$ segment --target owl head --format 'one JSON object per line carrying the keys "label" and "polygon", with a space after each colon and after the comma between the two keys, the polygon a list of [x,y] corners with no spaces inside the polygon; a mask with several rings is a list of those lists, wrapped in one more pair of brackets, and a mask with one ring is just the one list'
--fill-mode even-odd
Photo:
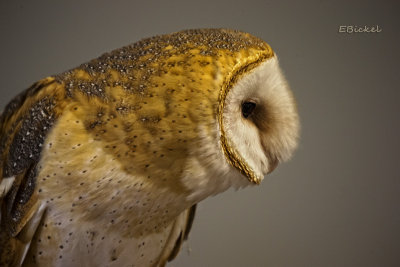
{"label": "owl head", "polygon": [[[219,113],[219,117],[221,136],[221,145],[228,162],[246,176],[251,182],[259,184],[265,175],[273,171],[279,163],[289,159],[297,145],[299,130],[299,120],[294,98],[288,84],[279,67],[277,56],[273,55],[259,62],[253,59],[243,64],[239,64],[231,76],[239,75],[233,85],[229,85],[230,81],[236,78],[229,77],[227,85],[223,87]],[[251,64],[256,64],[252,70],[248,69]]]}

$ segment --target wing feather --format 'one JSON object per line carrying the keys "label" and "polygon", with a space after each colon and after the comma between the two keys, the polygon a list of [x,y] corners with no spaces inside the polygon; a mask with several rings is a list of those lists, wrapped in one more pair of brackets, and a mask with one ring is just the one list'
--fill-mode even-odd
{"label": "wing feather", "polygon": [[36,83],[13,99],[6,107],[0,118],[0,266],[17,266],[22,264],[31,241],[45,210],[45,206],[37,201],[35,190],[38,163],[43,143],[49,130],[61,112],[63,96],[62,87],[54,78],[46,78]]}
{"label": "wing feather", "polygon": [[176,219],[170,235],[165,248],[161,255],[160,259],[157,266],[164,266],[168,261],[172,261],[178,254],[183,243],[187,239],[192,226],[195,214],[197,203],[190,208],[181,213]]}

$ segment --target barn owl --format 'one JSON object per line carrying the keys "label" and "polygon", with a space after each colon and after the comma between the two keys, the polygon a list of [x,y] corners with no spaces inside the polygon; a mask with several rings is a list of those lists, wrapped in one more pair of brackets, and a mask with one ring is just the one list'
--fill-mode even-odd
{"label": "barn owl", "polygon": [[187,237],[194,217],[196,204],[206,198],[232,188],[240,188],[257,184],[281,162],[290,158],[297,145],[299,132],[299,120],[294,98],[279,67],[277,56],[267,43],[247,33],[225,29],[202,29],[183,31],[145,39],[102,56],[71,70],[39,81],[13,99],[6,107],[0,118],[0,195],[1,207],[0,266],[163,266],[177,255],[182,243]]}

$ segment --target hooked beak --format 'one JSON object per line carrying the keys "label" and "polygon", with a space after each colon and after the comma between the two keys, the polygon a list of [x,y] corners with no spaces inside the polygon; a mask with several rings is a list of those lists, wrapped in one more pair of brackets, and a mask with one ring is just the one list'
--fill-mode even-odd
{"label": "hooked beak", "polygon": [[269,169],[267,173],[268,174],[269,174],[275,170],[279,163],[279,160],[275,157],[268,157],[269,161]]}
{"label": "hooked beak", "polygon": [[269,174],[273,172],[275,170],[279,163],[279,159],[274,155],[268,151],[268,150],[263,142],[261,142],[263,151],[268,160],[269,165],[268,168],[267,174]]}

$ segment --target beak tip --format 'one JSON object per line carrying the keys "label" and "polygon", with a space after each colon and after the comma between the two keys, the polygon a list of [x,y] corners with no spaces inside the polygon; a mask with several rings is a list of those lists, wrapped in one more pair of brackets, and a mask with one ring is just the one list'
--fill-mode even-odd
{"label": "beak tip", "polygon": [[277,159],[275,159],[270,162],[270,166],[268,171],[267,174],[269,174],[273,172],[275,170],[279,163],[279,160]]}

